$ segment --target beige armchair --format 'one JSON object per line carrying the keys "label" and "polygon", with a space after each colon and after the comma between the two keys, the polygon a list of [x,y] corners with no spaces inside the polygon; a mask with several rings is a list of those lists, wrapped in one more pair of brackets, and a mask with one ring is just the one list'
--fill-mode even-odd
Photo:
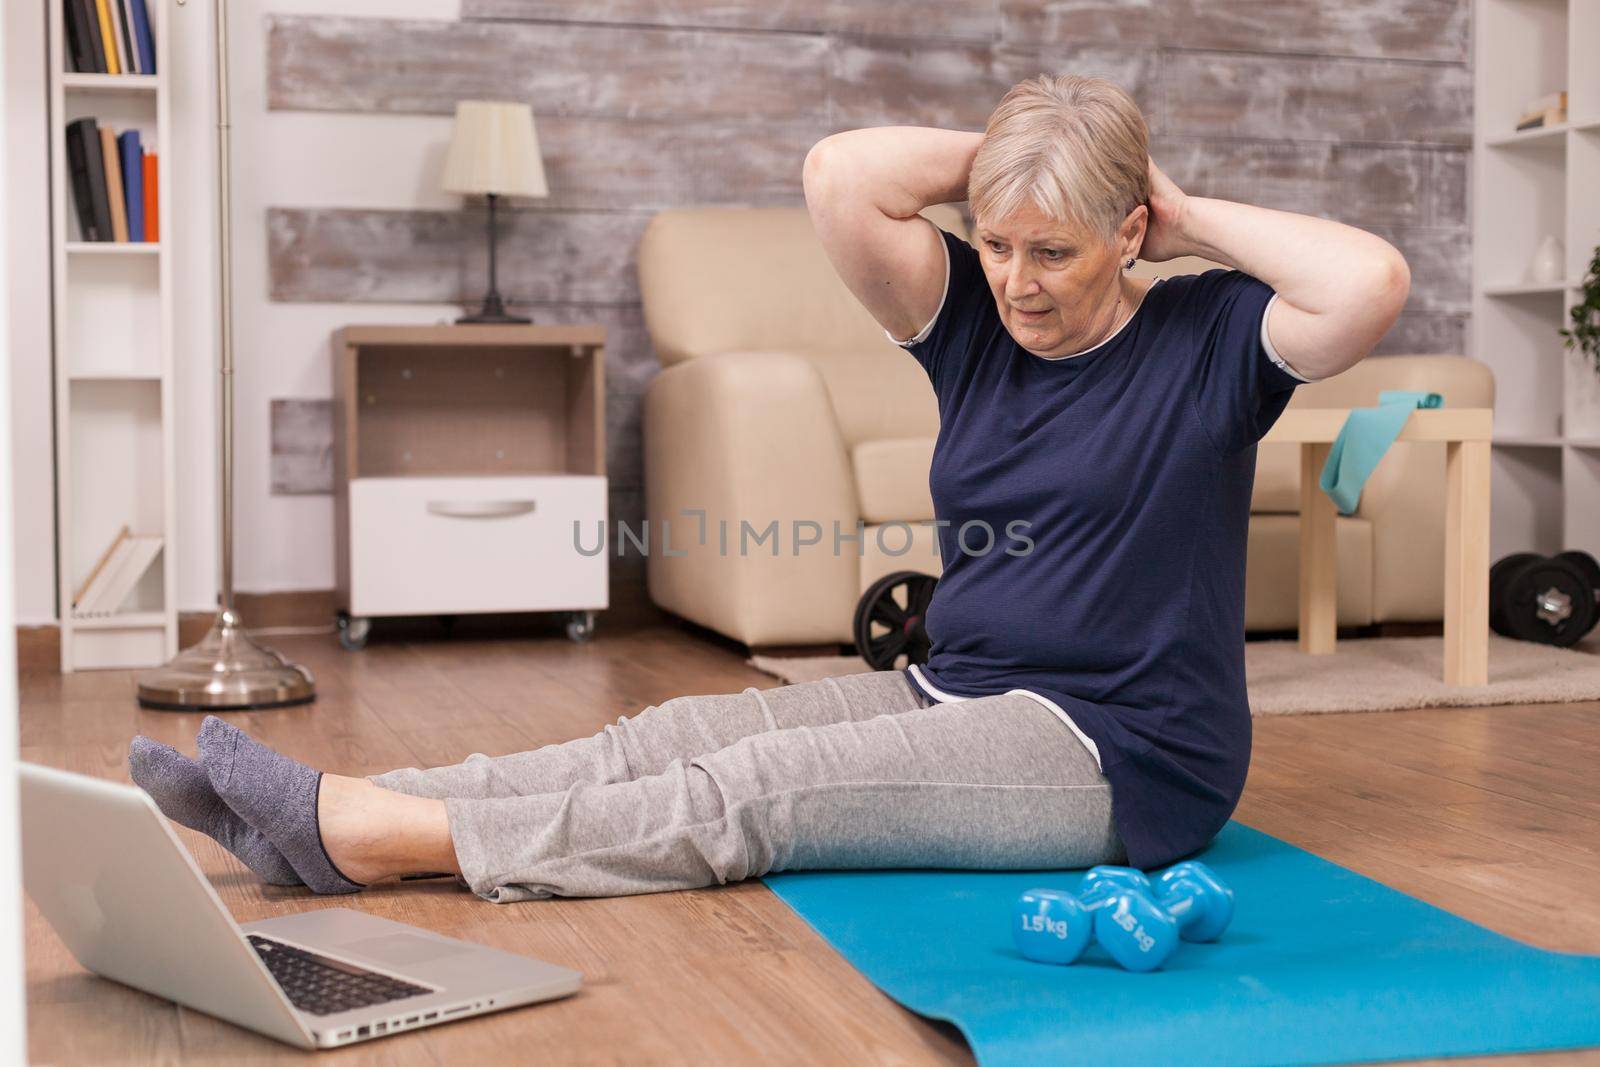
{"label": "beige armchair", "polygon": [[[850,642],[854,606],[865,587],[887,572],[905,569],[940,574],[927,477],[939,421],[931,383],[911,355],[895,345],[840,281],[816,239],[806,209],[718,207],[668,210],[651,219],[637,257],[646,323],[662,367],[647,389],[643,415],[645,506],[650,538],[647,574],[649,596],[660,607],[751,646]],[[1442,619],[1443,444],[1397,443],[1368,482],[1357,514],[1337,519],[1340,625]],[[1247,557],[1246,625],[1249,630],[1292,629],[1297,621],[1298,473],[1295,445],[1260,445]],[[1372,357],[1338,378],[1300,387],[1291,405],[1317,407],[1372,404],[1384,388],[1442,392],[1447,406],[1493,406],[1493,382],[1487,366],[1461,356]],[[941,227],[965,237],[969,233],[954,204],[923,212]],[[1209,268],[1202,260],[1139,266],[1148,275]]]}

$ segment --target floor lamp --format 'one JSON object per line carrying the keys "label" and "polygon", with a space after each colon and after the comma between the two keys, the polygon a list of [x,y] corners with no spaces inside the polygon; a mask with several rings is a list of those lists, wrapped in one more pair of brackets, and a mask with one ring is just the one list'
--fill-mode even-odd
{"label": "floor lamp", "polygon": [[218,614],[206,636],[163,667],[142,675],[136,680],[140,705],[160,709],[217,711],[277,707],[310,702],[316,695],[311,673],[252,640],[233,604],[233,364],[231,299],[230,160],[226,0],[214,0],[217,80],[219,203],[220,344],[221,562]]}

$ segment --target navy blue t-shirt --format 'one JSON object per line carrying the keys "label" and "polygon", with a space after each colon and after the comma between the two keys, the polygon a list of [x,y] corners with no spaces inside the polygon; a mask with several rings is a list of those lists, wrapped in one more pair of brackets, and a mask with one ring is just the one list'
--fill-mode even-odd
{"label": "navy blue t-shirt", "polygon": [[1119,332],[1085,353],[1051,360],[1017,345],[1002,322],[975,247],[941,229],[950,259],[945,302],[921,341],[903,342],[931,377],[941,418],[930,475],[943,570],[925,620],[932,642],[929,662],[906,673],[934,698],[967,698],[1023,689],[1066,719],[1095,755],[1112,786],[1112,814],[1132,866],[1148,869],[1170,864],[1205,846],[1229,819],[1243,790],[1251,747],[1251,724],[1244,675],[1244,575],[1256,443],[1280,415],[1300,381],[1263,345],[1263,318],[1274,291],[1241,271],[1220,269],[1158,281]]}

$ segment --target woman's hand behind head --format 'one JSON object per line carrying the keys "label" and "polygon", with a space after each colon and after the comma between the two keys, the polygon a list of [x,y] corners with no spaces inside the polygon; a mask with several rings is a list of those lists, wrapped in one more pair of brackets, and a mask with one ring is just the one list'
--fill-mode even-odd
{"label": "woman's hand behind head", "polygon": [[1149,162],[1150,199],[1148,204],[1149,214],[1139,258],[1151,262],[1160,262],[1195,253],[1182,236],[1182,218],[1187,196],[1154,163],[1152,158]]}

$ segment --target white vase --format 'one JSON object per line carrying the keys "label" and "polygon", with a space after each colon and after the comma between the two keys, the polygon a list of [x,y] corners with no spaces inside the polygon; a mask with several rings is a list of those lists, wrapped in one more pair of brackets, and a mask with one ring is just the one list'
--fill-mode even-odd
{"label": "white vase", "polygon": [[1565,251],[1562,242],[1553,235],[1546,235],[1538,246],[1529,264],[1527,272],[1527,280],[1535,283],[1550,284],[1562,282],[1565,274],[1564,265]]}

